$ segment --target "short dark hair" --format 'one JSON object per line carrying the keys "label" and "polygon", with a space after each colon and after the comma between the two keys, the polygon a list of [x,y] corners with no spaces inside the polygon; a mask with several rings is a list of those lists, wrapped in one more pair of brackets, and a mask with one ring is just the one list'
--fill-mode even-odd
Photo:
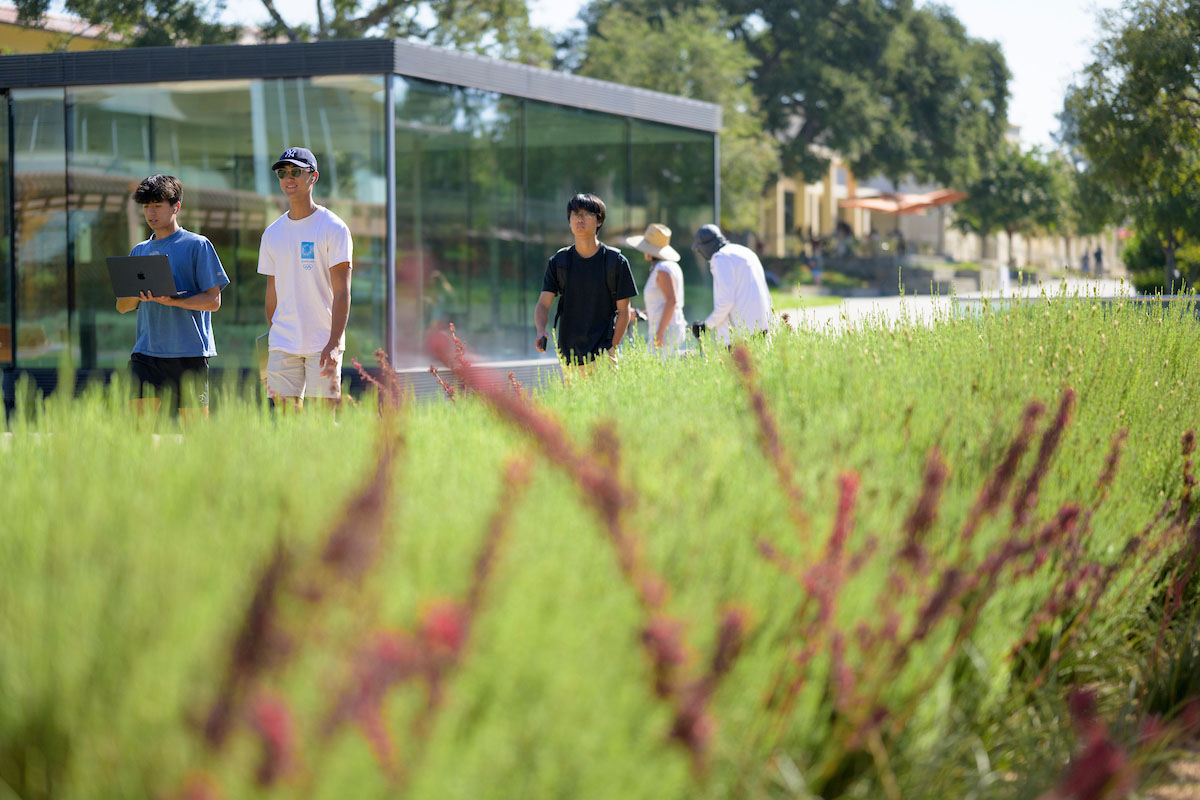
{"label": "short dark hair", "polygon": [[606,214],[606,207],[602,200],[594,194],[586,193],[580,193],[572,197],[567,206],[567,210],[568,218],[574,211],[587,211],[595,214],[598,220],[598,228],[602,226],[605,220]]}
{"label": "short dark hair", "polygon": [[134,202],[141,205],[161,202],[165,202],[173,205],[182,201],[183,189],[180,181],[171,175],[157,174],[148,177],[141,181],[133,194]]}

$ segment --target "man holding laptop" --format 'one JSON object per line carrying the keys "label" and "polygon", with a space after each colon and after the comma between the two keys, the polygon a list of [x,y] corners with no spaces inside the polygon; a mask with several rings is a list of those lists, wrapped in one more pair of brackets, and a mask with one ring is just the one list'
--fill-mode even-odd
{"label": "man holding laptop", "polygon": [[[177,220],[183,193],[181,183],[175,177],[157,174],[143,180],[133,194],[133,201],[140,205],[153,235],[131,249],[130,256],[166,255],[177,294],[155,294],[142,290],[137,297],[120,297],[116,307],[122,314],[137,308],[136,340],[131,354],[130,368],[141,399],[146,385],[172,392],[173,407],[185,415],[194,410],[206,417],[208,412],[208,358],[216,355],[210,313],[220,308],[222,289],[230,283],[213,246],[206,237],[183,230]],[[157,412],[161,400],[138,400]]]}

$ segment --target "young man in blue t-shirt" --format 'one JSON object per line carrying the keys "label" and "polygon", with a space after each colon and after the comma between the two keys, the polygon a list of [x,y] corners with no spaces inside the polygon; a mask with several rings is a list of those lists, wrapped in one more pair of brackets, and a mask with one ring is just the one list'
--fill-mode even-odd
{"label": "young man in blue t-shirt", "polygon": [[119,298],[117,308],[122,313],[137,308],[136,340],[131,354],[130,367],[139,398],[143,397],[146,385],[154,386],[158,397],[138,401],[140,405],[150,404],[149,411],[158,411],[162,393],[169,390],[173,410],[178,408],[184,417],[196,412],[203,416],[208,414],[208,358],[216,355],[210,313],[220,308],[222,289],[230,283],[213,246],[206,237],[183,230],[177,220],[183,193],[182,185],[175,177],[157,174],[143,180],[133,194],[133,201],[140,205],[153,235],[132,248],[130,256],[167,254],[176,287],[182,296],[155,296],[143,291],[138,298]]}

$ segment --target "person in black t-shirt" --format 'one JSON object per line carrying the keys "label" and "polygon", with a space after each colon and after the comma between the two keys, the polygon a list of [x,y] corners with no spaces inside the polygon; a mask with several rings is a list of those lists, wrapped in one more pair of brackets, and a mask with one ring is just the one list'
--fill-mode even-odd
{"label": "person in black t-shirt", "polygon": [[555,323],[559,355],[568,364],[577,365],[592,361],[604,350],[616,362],[617,347],[624,335],[628,322],[629,299],[638,293],[629,263],[619,250],[600,243],[598,232],[605,220],[605,204],[593,194],[577,194],[567,203],[568,221],[576,243],[560,250],[549,260],[534,315],[537,336],[536,347],[539,352],[546,352],[549,309],[556,295],[560,297]]}

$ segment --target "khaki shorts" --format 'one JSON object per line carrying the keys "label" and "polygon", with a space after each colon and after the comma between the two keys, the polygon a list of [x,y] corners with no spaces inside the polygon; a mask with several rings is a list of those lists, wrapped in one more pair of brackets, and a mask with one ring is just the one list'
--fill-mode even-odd
{"label": "khaki shorts", "polygon": [[268,356],[266,379],[268,389],[278,396],[302,398],[307,397],[330,398],[339,398],[341,393],[341,371],[343,351],[335,350],[331,354],[335,361],[335,375],[331,377],[321,377],[320,353],[296,355],[277,350],[271,350]]}

